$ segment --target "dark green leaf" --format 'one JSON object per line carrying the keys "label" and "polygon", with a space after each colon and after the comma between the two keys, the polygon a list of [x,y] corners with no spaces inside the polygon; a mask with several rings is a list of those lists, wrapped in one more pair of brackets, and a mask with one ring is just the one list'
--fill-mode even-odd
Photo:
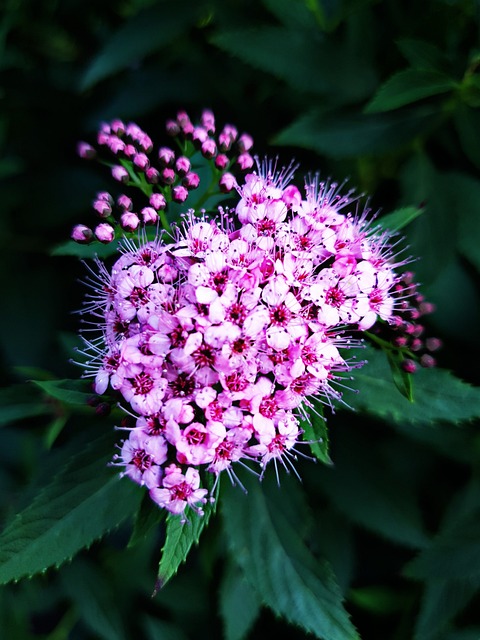
{"label": "dark green leaf", "polygon": [[329,454],[329,447],[328,430],[326,421],[323,417],[323,411],[320,403],[314,403],[314,408],[310,412],[309,419],[300,419],[301,428],[303,429],[303,440],[308,442],[312,453],[317,459],[326,464],[332,464]]}
{"label": "dark green leaf", "polygon": [[388,111],[413,103],[425,98],[453,91],[457,86],[455,82],[443,73],[422,69],[408,69],[396,73],[383,84],[365,108],[365,112],[369,114]]}
{"label": "dark green leaf", "polygon": [[399,231],[423,213],[424,209],[421,207],[410,206],[408,207],[403,207],[382,216],[378,219],[378,224],[384,229],[396,232]]}
{"label": "dark green leaf", "polygon": [[223,620],[224,634],[225,640],[241,640],[247,637],[260,612],[261,606],[261,601],[258,595],[253,588],[248,582],[243,573],[234,563],[229,563],[224,572],[220,592],[220,612]]}
{"label": "dark green leaf", "polygon": [[346,113],[339,112],[329,113],[316,110],[301,116],[274,138],[272,142],[277,145],[297,146],[315,151],[333,158],[349,158],[361,155],[373,155],[385,153],[407,145],[416,135],[423,134],[432,126],[433,114],[430,109],[416,109],[408,113],[394,113],[374,115],[359,114],[358,112]]}
{"label": "dark green leaf", "polygon": [[82,78],[79,90],[84,91],[91,88],[100,81],[113,74],[140,62],[149,54],[165,47],[184,32],[194,22],[196,15],[194,8],[190,5],[187,10],[174,12],[166,11],[164,7],[154,6],[140,13],[134,18],[126,22],[108,39],[100,52],[96,55]]}
{"label": "dark green leaf", "polygon": [[92,394],[90,384],[84,380],[71,380],[67,379],[63,380],[41,381],[31,381],[50,396],[68,405],[87,405],[87,401]]}
{"label": "dark green leaf", "polygon": [[[225,31],[212,36],[212,43],[257,68],[285,81],[290,87],[307,93],[330,94],[336,104],[361,99],[368,92],[374,81],[374,76],[371,69],[349,54],[348,50],[317,38],[305,37],[304,31],[278,26],[266,26],[264,27]],[[311,65],[313,58],[315,62],[314,72]]]}
{"label": "dark green leaf", "polygon": [[244,479],[249,495],[243,495],[239,488],[226,484],[221,503],[225,530],[229,541],[231,552],[244,571],[246,576],[264,602],[277,615],[313,634],[317,638],[332,640],[358,640],[358,636],[342,605],[342,598],[328,563],[318,561],[307,548],[299,530],[299,520],[290,518],[291,510],[283,510],[283,505],[287,506],[288,496],[274,486],[270,489],[271,480],[266,477],[264,483],[260,484],[257,479],[249,476]]}
{"label": "dark green leaf", "polygon": [[463,151],[471,162],[479,169],[480,167],[480,146],[478,143],[478,139],[480,128],[480,110],[472,108],[466,105],[459,103],[456,108],[453,116],[453,120]]}
{"label": "dark green leaf", "polygon": [[400,38],[396,43],[402,53],[411,66],[417,69],[441,72],[446,64],[443,56],[439,49],[433,43],[421,40],[410,38]]}
{"label": "dark green leaf", "polygon": [[160,525],[166,516],[166,510],[158,507],[151,499],[148,493],[145,493],[135,519],[134,526],[128,545],[129,548],[145,541],[146,537],[153,527]]}
{"label": "dark green leaf", "polygon": [[188,640],[187,636],[181,628],[181,627],[166,621],[154,618],[150,616],[143,617],[143,627],[145,630],[145,640]]}
{"label": "dark green leaf", "polygon": [[[133,482],[121,481],[107,467],[107,462],[112,456],[112,434],[107,435],[93,442],[68,461],[36,497],[30,505],[10,522],[0,536],[0,584],[42,572],[50,567],[59,565],[71,558],[81,549],[88,546],[134,513],[139,501],[139,491]],[[104,453],[109,449],[108,458]]]}
{"label": "dark green leaf", "polygon": [[416,623],[414,640],[437,640],[444,637],[442,633],[454,617],[467,606],[477,592],[480,585],[480,581],[472,581],[460,578],[452,580],[435,579],[428,582],[425,589],[419,614]]}
{"label": "dark green leaf", "polygon": [[75,561],[63,567],[60,573],[60,578],[64,593],[74,602],[87,626],[102,640],[123,640],[127,638],[125,627],[125,621],[122,615],[122,609],[116,605],[116,592],[117,586],[108,582],[100,569],[86,559],[83,558],[81,562]]}
{"label": "dark green leaf", "polygon": [[447,371],[439,368],[427,369],[419,369],[414,376],[415,397],[413,402],[409,402],[406,398],[399,394],[392,380],[387,360],[383,353],[368,347],[364,357],[368,362],[363,368],[355,372],[355,387],[359,393],[346,392],[344,397],[349,405],[378,417],[400,422],[426,424],[438,422],[447,422],[456,423],[480,417],[480,389],[463,382]]}
{"label": "dark green leaf", "polygon": [[69,239],[68,241],[56,246],[51,252],[51,256],[71,256],[83,259],[93,258],[98,257],[103,259],[114,255],[118,250],[119,241],[115,240],[107,244],[103,244],[97,241],[95,241],[89,244],[81,244]]}
{"label": "dark green leaf", "polygon": [[423,524],[421,511],[415,495],[415,487],[406,483],[403,471],[399,472],[386,460],[382,450],[365,441],[351,429],[347,437],[337,442],[333,468],[320,467],[317,471],[319,486],[333,506],[349,520],[378,534],[387,539],[411,548],[424,548],[429,540]]}
{"label": "dark green leaf", "polygon": [[189,506],[185,511],[185,515],[188,521],[183,524],[182,519],[179,515],[169,514],[167,517],[166,532],[166,538],[159,565],[156,590],[163,588],[170,578],[175,575],[179,567],[186,559],[193,545],[198,544],[201,534],[216,510],[217,500],[219,488],[219,481],[216,487],[216,494],[214,502],[207,502],[204,506],[204,514],[200,515]]}

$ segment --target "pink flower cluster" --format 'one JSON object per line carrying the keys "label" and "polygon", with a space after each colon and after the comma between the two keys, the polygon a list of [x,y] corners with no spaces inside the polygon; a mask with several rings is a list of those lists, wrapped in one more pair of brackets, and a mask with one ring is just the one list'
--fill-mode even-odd
{"label": "pink flower cluster", "polygon": [[351,192],[342,195],[337,184],[308,179],[303,194],[292,182],[293,170],[275,171],[267,161],[237,186],[237,206],[210,219],[188,212],[169,243],[161,235],[152,241],[124,241],[120,256],[110,271],[98,260],[99,270],[87,310],[101,318],[101,335],[96,339],[85,339],[89,374],[94,376],[96,393],[103,394],[109,386],[121,395],[136,421],[115,460],[131,479],[147,487],[154,502],[171,512],[183,514],[187,504],[200,512],[208,497],[199,472],[217,476],[224,470],[234,482],[237,478],[231,464],[260,462],[261,475],[270,460],[291,469],[302,437],[302,422],[314,408],[312,398],[329,405],[342,399],[339,382],[344,374],[360,364],[353,358],[345,359],[341,351],[359,344],[345,332],[369,329],[380,318],[388,323],[394,314],[399,279],[395,272],[387,234],[378,233],[367,222],[368,210],[353,215],[349,205],[359,206]]}

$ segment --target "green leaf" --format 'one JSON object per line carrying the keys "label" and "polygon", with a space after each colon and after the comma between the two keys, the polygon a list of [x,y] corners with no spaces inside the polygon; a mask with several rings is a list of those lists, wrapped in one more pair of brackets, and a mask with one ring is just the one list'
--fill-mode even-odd
{"label": "green leaf", "polygon": [[63,380],[41,381],[35,380],[31,381],[50,396],[68,405],[87,405],[87,401],[92,395],[92,391],[88,392],[85,390],[90,388],[89,382],[84,380],[75,380],[65,379]]}
{"label": "green leaf", "polygon": [[400,38],[396,43],[402,54],[410,64],[410,65],[416,69],[428,70],[432,71],[441,72],[445,64],[444,57],[437,47],[431,43],[421,40],[410,38]]}
{"label": "green leaf", "polygon": [[408,401],[413,402],[414,398],[413,393],[413,380],[412,375],[404,371],[401,365],[402,365],[403,357],[399,354],[388,350],[385,355],[386,355],[392,375],[393,380],[397,388],[400,392]]}
{"label": "green leaf", "polygon": [[92,259],[98,257],[103,259],[116,254],[118,250],[119,240],[115,240],[107,244],[103,244],[97,241],[94,241],[89,244],[82,244],[78,243],[73,240],[69,240],[56,246],[50,253],[53,256],[70,256],[82,259]]}
{"label": "green leaf", "polygon": [[446,422],[457,423],[473,419],[480,416],[480,388],[473,387],[457,378],[450,372],[441,368],[425,369],[420,368],[414,375],[415,398],[412,403],[400,394],[394,385],[387,360],[382,352],[368,346],[364,356],[368,363],[355,372],[354,386],[358,390],[357,394],[349,391],[345,392],[344,399],[351,406],[380,418],[413,424],[426,424],[438,422]]}
{"label": "green leaf", "polygon": [[233,562],[228,564],[223,576],[220,591],[220,612],[223,620],[224,636],[225,640],[244,640],[253,626],[261,610],[261,601],[258,595],[254,589],[247,581],[242,571]]}
{"label": "green leaf", "polygon": [[145,630],[145,640],[189,640],[187,636],[180,626],[175,625],[172,623],[149,616],[144,616],[142,625]]}
{"label": "green leaf", "polygon": [[428,582],[424,592],[419,613],[416,620],[414,640],[438,640],[446,630],[447,626],[457,614],[464,610],[478,591],[480,581],[472,581],[461,579],[448,580],[436,579]]}
{"label": "green leaf", "polygon": [[458,247],[463,254],[476,268],[480,274],[480,217],[478,213],[480,206],[480,181],[472,177],[465,174],[457,173],[452,172],[444,175],[445,180],[448,181],[451,191],[456,194],[456,201],[453,205],[453,214],[458,218]]}
{"label": "green leaf", "polygon": [[409,224],[424,212],[424,208],[420,207],[410,206],[408,207],[402,207],[380,217],[377,222],[381,228],[395,232],[399,231]]}
{"label": "green leaf", "polygon": [[326,421],[323,417],[323,411],[320,403],[315,403],[308,419],[304,419],[300,418],[300,424],[303,431],[303,440],[309,443],[310,449],[312,453],[317,459],[326,464],[333,464],[329,455],[329,446],[328,429]]}
{"label": "green leaf", "polygon": [[116,591],[118,587],[107,580],[103,572],[87,559],[82,558],[81,562],[75,561],[63,567],[60,573],[60,579],[64,594],[74,603],[84,622],[93,632],[97,636],[103,640],[126,640],[125,623],[122,614],[122,609],[116,605]]}
{"label": "green leaf", "polygon": [[423,551],[420,555],[408,564],[405,570],[405,575],[418,579],[427,580],[436,579],[468,579],[475,580],[478,588],[480,584],[480,510],[478,506],[475,511],[460,519],[452,525],[444,529],[435,537],[430,546]]}
{"label": "green leaf", "polygon": [[468,158],[479,170],[480,168],[480,146],[478,143],[478,138],[480,130],[480,111],[460,103],[457,106],[453,115],[453,122],[458,135],[461,147]]}
{"label": "green leaf", "polygon": [[359,114],[358,112],[327,112],[317,109],[301,116],[285,129],[275,136],[272,142],[277,145],[297,146],[315,151],[335,159],[356,157],[362,155],[373,155],[385,153],[406,145],[417,135],[425,133],[434,123],[434,113],[428,108],[422,108],[404,113],[393,113],[374,115]]}
{"label": "green leaf", "polygon": [[153,527],[160,525],[166,517],[166,510],[158,507],[151,499],[148,493],[145,493],[135,519],[133,530],[127,547],[130,548],[145,541],[146,537]]}
{"label": "green leaf", "polygon": [[311,633],[317,638],[332,640],[358,640],[358,635],[342,605],[342,598],[329,565],[315,558],[306,545],[299,527],[303,523],[293,516],[298,507],[289,503],[289,496],[272,483],[273,474],[267,474],[263,483],[250,476],[242,478],[249,495],[243,495],[239,488],[226,484],[221,503],[224,526],[232,555],[242,568],[246,577],[263,601],[277,615]]}
{"label": "green leaf", "polygon": [[13,422],[43,415],[47,415],[52,413],[52,408],[40,398],[29,383],[19,383],[0,390],[0,426],[4,426]]}
{"label": "green leaf", "polygon": [[[374,84],[373,71],[354,56],[344,47],[339,47],[319,38],[305,37],[305,31],[281,26],[263,26],[254,28],[234,29],[215,34],[211,39],[212,43],[249,64],[284,81],[292,88],[311,94],[328,94],[336,104],[362,99]],[[312,60],[315,60],[315,69],[312,73]]]}
{"label": "green leaf", "polygon": [[91,443],[68,461],[27,507],[10,522],[0,536],[0,583],[5,583],[43,572],[50,567],[59,565],[71,558],[81,549],[88,546],[134,513],[139,503],[139,491],[133,482],[122,481],[107,468],[107,462],[112,456],[112,433]]}
{"label": "green leaf", "polygon": [[80,91],[85,91],[91,88],[99,82],[113,74],[140,63],[146,56],[165,47],[185,32],[188,27],[194,23],[197,13],[191,4],[186,11],[166,11],[164,6],[154,6],[140,13],[133,18],[125,22],[105,43],[102,49],[93,59],[80,82]]}
{"label": "green leaf", "polygon": [[366,106],[364,112],[370,114],[393,110],[429,97],[453,91],[457,87],[457,83],[444,74],[439,72],[425,69],[406,69],[395,74],[384,83]]}
{"label": "green leaf", "polygon": [[156,591],[164,587],[171,577],[175,575],[179,567],[186,559],[193,545],[198,544],[201,534],[216,510],[219,487],[220,482],[217,482],[215,500],[212,502],[207,501],[203,508],[204,514],[200,515],[190,507],[187,507],[185,511],[187,522],[183,523],[180,515],[168,514],[166,528],[166,538],[159,565],[156,587]]}
{"label": "green leaf", "polygon": [[334,464],[332,468],[321,467],[316,471],[319,487],[334,508],[341,512],[347,519],[387,539],[411,548],[422,548],[427,545],[428,539],[423,522],[420,507],[416,498],[415,485],[406,483],[404,476],[404,467],[399,471],[394,468],[382,449],[367,441],[352,429],[348,430],[344,438],[339,438],[335,449]]}

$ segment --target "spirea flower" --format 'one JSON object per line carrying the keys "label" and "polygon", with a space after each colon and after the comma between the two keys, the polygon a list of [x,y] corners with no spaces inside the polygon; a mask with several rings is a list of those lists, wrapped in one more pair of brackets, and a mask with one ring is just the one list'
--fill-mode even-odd
{"label": "spirea flower", "polygon": [[[354,336],[371,328],[379,319],[390,324],[400,309],[404,284],[395,270],[400,264],[390,248],[388,235],[367,221],[369,209],[359,212],[357,199],[334,183],[308,178],[302,190],[293,183],[293,167],[278,171],[266,160],[239,182],[231,178],[237,204],[211,217],[188,209],[170,236],[160,231],[153,240],[140,233],[138,242],[124,239],[117,259],[109,270],[98,258],[96,275],[92,275],[85,311],[91,314],[98,329],[97,337],[84,337],[87,372],[97,393],[114,392],[135,422],[114,460],[133,481],[146,486],[157,505],[180,515],[188,505],[200,513],[208,492],[202,484],[209,473],[214,479],[224,472],[235,482],[234,464],[259,465],[260,477],[270,463],[292,469],[302,438],[302,420],[307,420],[316,400],[331,407],[342,399],[342,378],[362,363],[346,354],[360,343]],[[204,115],[204,125],[195,128],[183,112],[169,128],[193,139],[203,149],[216,127],[211,114]],[[237,140],[236,130],[224,129],[216,141],[224,152]],[[151,146],[140,130],[130,127],[130,137],[147,153]],[[165,165],[175,161],[164,148],[159,152]],[[251,145],[249,137],[242,137],[241,146],[246,154]],[[110,144],[114,133],[109,125],[104,144]],[[153,212],[164,203],[151,198]],[[188,171],[188,163],[181,159],[182,172]]]}

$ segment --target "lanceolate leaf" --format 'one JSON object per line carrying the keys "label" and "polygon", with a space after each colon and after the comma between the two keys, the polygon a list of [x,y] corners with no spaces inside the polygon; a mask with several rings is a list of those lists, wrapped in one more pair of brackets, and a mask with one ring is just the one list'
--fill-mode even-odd
{"label": "lanceolate leaf", "polygon": [[399,231],[423,213],[423,208],[411,206],[409,207],[404,207],[391,212],[379,218],[378,223],[384,229],[392,231]]}
{"label": "lanceolate leaf", "polygon": [[376,94],[366,107],[364,112],[369,113],[382,112],[392,110],[409,104],[428,97],[452,91],[456,87],[456,83],[445,74],[430,70],[422,69],[406,69],[395,74],[384,83],[379,89]]}
{"label": "lanceolate leaf", "polygon": [[163,587],[177,571],[179,567],[186,559],[193,545],[198,543],[202,532],[208,523],[212,514],[216,511],[219,483],[217,483],[215,501],[206,503],[203,508],[204,514],[200,515],[188,506],[185,511],[185,515],[188,521],[183,523],[181,517],[175,514],[169,514],[167,518],[166,535],[165,544],[163,548],[157,578],[156,591]]}
{"label": "lanceolate leaf", "polygon": [[424,133],[433,124],[435,113],[429,108],[417,108],[407,113],[389,113],[376,115],[362,114],[336,111],[327,113],[315,110],[301,116],[274,138],[273,143],[280,145],[297,146],[315,151],[333,158],[349,158],[367,154],[372,155],[385,153],[405,145],[420,132]]}
{"label": "lanceolate leaf", "polygon": [[67,404],[86,406],[88,398],[93,394],[88,392],[89,386],[85,380],[59,380],[31,381],[49,395],[58,400]]}
{"label": "lanceolate leaf", "polygon": [[282,505],[292,499],[291,495],[282,494],[282,488],[273,487],[269,492],[277,494],[276,499],[266,493],[265,487],[270,481],[260,484],[257,479],[248,477],[244,481],[249,494],[244,496],[238,487],[225,486],[226,491],[222,495],[222,506],[224,527],[229,541],[231,552],[244,571],[247,579],[254,587],[265,604],[276,614],[323,640],[358,640],[358,635],[342,605],[342,598],[330,567],[313,556],[306,546],[299,529],[301,522],[291,517],[296,511],[289,507],[285,512]]}
{"label": "lanceolate leaf", "polygon": [[84,91],[91,88],[101,80],[117,72],[143,60],[146,56],[159,49],[166,46],[186,29],[188,25],[193,23],[196,17],[196,12],[190,4],[187,10],[172,12],[165,11],[163,7],[153,7],[140,13],[133,19],[127,22],[107,40],[103,48],[92,61],[80,83],[80,89]]}
{"label": "lanceolate leaf", "polygon": [[345,400],[352,406],[380,418],[391,419],[400,423],[424,423],[445,422],[456,423],[473,419],[480,416],[480,388],[473,387],[460,380],[448,371],[440,368],[418,370],[413,377],[413,402],[409,402],[405,397],[400,394],[394,384],[387,360],[384,353],[369,347],[363,355],[368,363],[355,373],[354,387],[359,391],[355,396],[350,392],[345,392]]}
{"label": "lanceolate leaf", "polygon": [[96,440],[83,449],[58,472],[28,507],[14,518],[0,536],[0,580],[2,584],[41,572],[53,566],[58,566],[75,555],[81,549],[86,547],[134,513],[138,505],[140,493],[134,483],[120,480],[106,465],[111,456],[112,436],[108,435]]}
{"label": "lanceolate leaf", "polygon": [[236,564],[232,563],[227,566],[223,574],[223,578],[220,593],[220,610],[223,618],[224,634],[225,640],[243,640],[247,635],[258,616],[261,608],[261,602],[258,595],[254,589],[245,578],[243,573]]}

